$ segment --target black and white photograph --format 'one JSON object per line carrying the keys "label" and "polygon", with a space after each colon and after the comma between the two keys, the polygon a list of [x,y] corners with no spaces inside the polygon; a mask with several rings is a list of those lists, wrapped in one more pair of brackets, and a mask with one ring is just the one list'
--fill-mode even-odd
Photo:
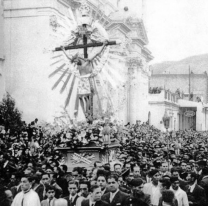
{"label": "black and white photograph", "polygon": [[0,0],[0,206],[208,206],[208,0]]}

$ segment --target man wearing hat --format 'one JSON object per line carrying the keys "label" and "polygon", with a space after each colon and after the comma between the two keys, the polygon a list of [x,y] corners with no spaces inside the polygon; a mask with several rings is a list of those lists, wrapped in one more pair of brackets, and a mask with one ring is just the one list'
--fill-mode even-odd
{"label": "man wearing hat", "polygon": [[132,200],[132,205],[134,206],[139,205],[150,206],[151,204],[150,195],[146,194],[144,194],[143,189],[144,186],[143,181],[141,178],[135,178],[131,180],[130,183],[129,183],[132,188],[131,190],[131,194],[129,198],[128,197],[128,202],[129,204]]}
{"label": "man wearing hat", "polygon": [[150,170],[149,175],[152,179],[150,183],[146,183],[144,186],[143,192],[146,194],[149,194],[151,199],[151,203],[153,206],[157,206],[159,204],[159,200],[161,196],[160,188],[159,183],[160,175],[158,170],[156,169],[155,169],[151,171]]}

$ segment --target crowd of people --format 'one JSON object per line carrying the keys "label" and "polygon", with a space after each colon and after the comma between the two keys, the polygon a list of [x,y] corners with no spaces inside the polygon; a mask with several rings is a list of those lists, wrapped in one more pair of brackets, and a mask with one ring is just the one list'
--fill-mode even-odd
{"label": "crowd of people", "polygon": [[[80,125],[70,127],[70,131],[54,133],[51,137],[41,125],[39,125],[37,119],[24,128],[22,132],[14,134],[2,129],[0,136],[0,206],[96,206],[114,206],[118,205],[125,206],[165,206],[169,205],[174,206],[204,206],[208,205],[208,166],[207,162],[208,150],[207,132],[199,132],[191,130],[175,131],[164,133],[157,129],[147,123],[142,123],[138,121],[134,124],[120,125],[116,122],[111,122],[107,121],[101,124],[80,126]],[[120,145],[116,154],[116,161],[103,162],[96,160],[93,165],[82,167],[76,166],[70,173],[68,167],[65,163],[62,155],[56,147],[70,147],[75,150],[77,142],[79,146],[90,144],[93,142],[97,145],[103,145],[102,137],[106,135],[110,135],[112,141],[119,141]]]}

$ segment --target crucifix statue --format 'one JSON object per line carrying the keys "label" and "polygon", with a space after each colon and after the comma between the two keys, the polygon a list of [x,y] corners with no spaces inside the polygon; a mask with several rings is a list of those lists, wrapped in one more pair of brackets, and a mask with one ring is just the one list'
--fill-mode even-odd
{"label": "crucifix statue", "polygon": [[[82,14],[81,23],[72,34],[70,38],[69,44],[61,47],[55,48],[55,51],[63,51],[65,55],[72,64],[74,64],[79,72],[79,79],[78,94],[75,106],[75,111],[78,112],[78,108],[79,102],[87,119],[93,118],[93,96],[94,94],[93,79],[95,75],[93,62],[96,58],[100,57],[105,48],[110,45],[116,45],[116,41],[109,41],[105,38],[104,41],[99,41],[96,39],[97,35],[93,36],[94,32],[91,28],[91,24],[92,22],[89,16],[89,8],[86,4],[81,6]],[[88,58],[88,49],[93,47],[100,47],[102,48],[95,54]],[[83,49],[83,58],[78,53],[74,55],[70,55],[65,52],[68,50],[76,50],[79,49]],[[82,44],[78,43],[82,40]]]}

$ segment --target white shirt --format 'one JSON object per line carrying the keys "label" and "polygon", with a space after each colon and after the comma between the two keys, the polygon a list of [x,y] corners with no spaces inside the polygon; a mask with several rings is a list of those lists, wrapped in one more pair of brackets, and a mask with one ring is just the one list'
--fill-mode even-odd
{"label": "white shirt", "polygon": [[156,186],[151,183],[153,182],[144,184],[143,192],[146,194],[149,194],[151,199],[151,204],[153,205],[157,205],[159,204],[159,200],[161,196],[160,188],[159,184]]}
{"label": "white shirt", "polygon": [[89,206],[94,206],[95,204],[95,202],[92,202],[90,199],[89,204]]}
{"label": "white shirt", "polygon": [[76,199],[77,194],[73,196],[70,195],[69,198],[70,201],[74,202],[75,197]]}
{"label": "white shirt", "polygon": [[179,187],[178,190],[174,190],[171,186],[170,189],[170,190],[174,192],[175,196],[175,198],[176,198],[178,202],[178,206],[189,206],[188,198],[186,192],[184,191]]}
{"label": "white shirt", "polygon": [[152,189],[151,201],[153,205],[158,205],[160,196],[161,192],[160,194],[160,188],[157,184],[157,186],[155,186],[153,184]]}
{"label": "white shirt", "polygon": [[53,201],[54,203],[55,199],[54,197],[51,201],[48,200],[50,199],[47,199],[48,203],[50,202],[51,203],[48,205],[53,206]]}
{"label": "white shirt", "polygon": [[28,193],[24,194],[23,192],[18,193],[15,197],[13,201],[11,206],[22,206],[22,199],[23,201],[23,206],[41,206],[38,194],[33,190],[31,189]]}
{"label": "white shirt", "polygon": [[196,180],[193,185],[192,185],[189,187],[190,189],[191,194],[192,193],[196,185],[197,181],[198,180]]}
{"label": "white shirt", "polygon": [[101,195],[103,196],[106,190],[106,187],[102,192],[101,190]]}
{"label": "white shirt", "polygon": [[117,193],[118,193],[119,190],[117,188],[116,192],[113,192],[115,193],[110,192],[110,202],[112,202],[112,201]]}

